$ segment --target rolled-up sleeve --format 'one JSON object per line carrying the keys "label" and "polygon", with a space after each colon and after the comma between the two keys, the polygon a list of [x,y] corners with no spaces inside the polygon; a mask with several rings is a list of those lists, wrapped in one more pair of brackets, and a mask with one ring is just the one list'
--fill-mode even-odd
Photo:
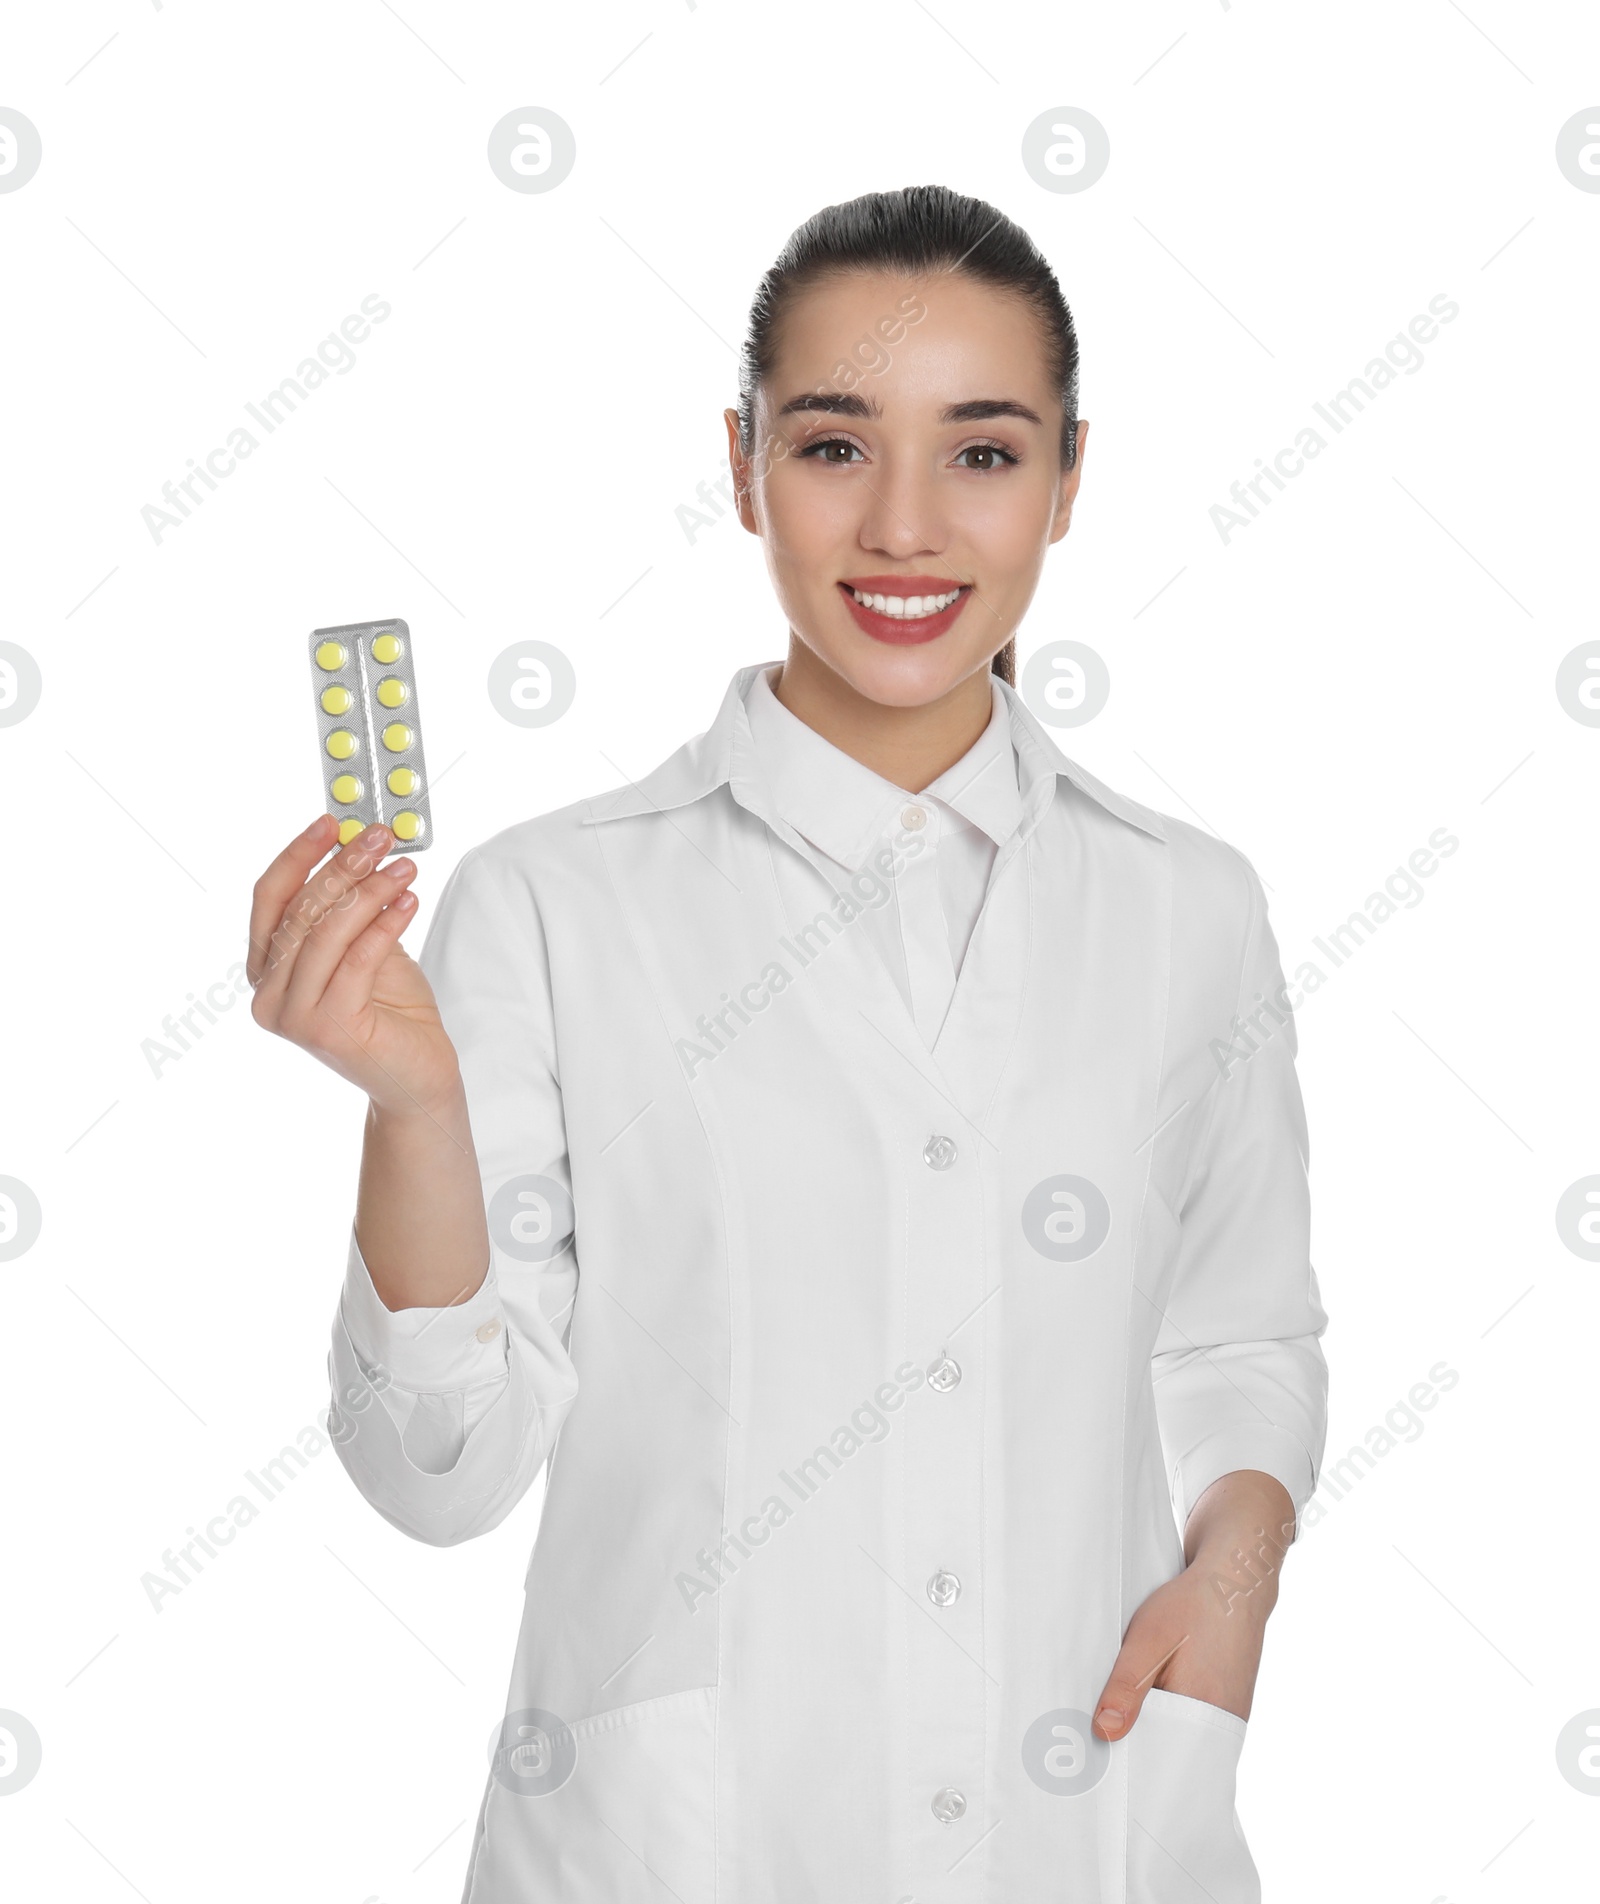
{"label": "rolled-up sleeve", "polygon": [[1181,1204],[1176,1266],[1152,1358],[1156,1405],[1164,1456],[1180,1528],[1205,1489],[1222,1475],[1242,1468],[1264,1471],[1284,1484],[1298,1516],[1315,1489],[1327,1433],[1327,1367],[1319,1339],[1328,1323],[1310,1256],[1309,1144],[1304,1107],[1296,1070],[1297,1036],[1259,876],[1245,861],[1249,900],[1233,1026],[1216,1028],[1206,1126]]}
{"label": "rolled-up sleeve", "polygon": [[[483,1285],[465,1302],[441,1308],[387,1309],[373,1285],[353,1230],[330,1351],[330,1432],[344,1466],[368,1501],[398,1528],[432,1545],[449,1545],[488,1531],[505,1518],[539,1473],[577,1394],[578,1377],[567,1347],[579,1275],[544,937],[533,897],[511,863],[476,849],[459,863],[443,892],[420,958],[459,1058],[489,1221],[491,1260]],[[497,1217],[497,1195],[517,1212],[510,1222]]]}

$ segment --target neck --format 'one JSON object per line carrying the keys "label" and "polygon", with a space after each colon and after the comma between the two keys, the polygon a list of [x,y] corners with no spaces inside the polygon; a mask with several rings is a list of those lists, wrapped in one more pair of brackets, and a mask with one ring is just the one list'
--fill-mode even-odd
{"label": "neck", "polygon": [[989,668],[973,672],[937,701],[914,707],[890,707],[868,699],[824,663],[792,632],[788,657],[771,684],[776,698],[794,715],[836,747],[894,785],[913,793],[922,791],[968,752],[985,730],[993,713]]}

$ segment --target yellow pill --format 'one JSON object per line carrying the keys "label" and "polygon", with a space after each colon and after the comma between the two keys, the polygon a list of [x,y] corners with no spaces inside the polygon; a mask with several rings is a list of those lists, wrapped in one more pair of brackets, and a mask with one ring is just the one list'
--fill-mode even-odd
{"label": "yellow pill", "polygon": [[326,751],[333,758],[341,761],[350,759],[357,752],[358,744],[356,735],[348,729],[338,729],[329,734],[325,742]]}
{"label": "yellow pill", "polygon": [[330,792],[334,800],[341,805],[350,805],[360,797],[361,787],[358,777],[353,774],[346,773],[336,776],[330,784]]}
{"label": "yellow pill", "polygon": [[400,797],[410,797],[416,793],[420,785],[420,777],[414,769],[403,765],[390,770],[386,780],[386,785],[391,793]]}
{"label": "yellow pill", "polygon": [[393,634],[385,634],[375,637],[371,645],[371,656],[381,664],[388,665],[398,660],[404,652],[404,644],[398,636]]}
{"label": "yellow pill", "polygon": [[339,716],[348,712],[353,704],[353,697],[349,689],[340,685],[331,685],[322,692],[320,702],[323,711],[332,716]]}
{"label": "yellow pill", "polygon": [[316,664],[325,671],[331,672],[343,667],[347,660],[347,652],[342,643],[330,640],[320,644],[315,652]]}
{"label": "yellow pill", "polygon": [[409,697],[409,690],[406,683],[400,678],[391,676],[386,678],[379,683],[375,691],[377,700],[386,708],[394,709],[404,705]]}
{"label": "yellow pill", "polygon": [[403,752],[412,745],[414,734],[412,728],[405,723],[397,721],[389,724],[382,730],[382,741],[386,749],[393,753]]}
{"label": "yellow pill", "polygon": [[410,810],[404,810],[394,814],[389,822],[392,833],[397,840],[409,842],[418,838],[422,830],[422,821],[420,815]]}
{"label": "yellow pill", "polygon": [[366,823],[357,818],[349,817],[340,822],[338,836],[341,845],[347,845],[364,831]]}

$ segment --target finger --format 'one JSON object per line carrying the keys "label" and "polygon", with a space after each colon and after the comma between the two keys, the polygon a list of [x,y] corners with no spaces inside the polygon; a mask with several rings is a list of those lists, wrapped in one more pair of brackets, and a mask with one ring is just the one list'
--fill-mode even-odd
{"label": "finger", "polygon": [[349,896],[378,867],[393,844],[392,834],[380,823],[373,823],[347,845],[337,850],[324,866],[318,868],[289,901],[282,919],[282,929],[287,936],[310,933],[329,912],[347,902]]}
{"label": "finger", "polygon": [[363,879],[373,872],[393,841],[388,829],[375,823],[329,860],[292,895],[265,945],[263,970],[255,985],[256,1017],[264,1023],[273,1019],[289,986],[299,954],[319,924],[344,903]]}
{"label": "finger", "polygon": [[336,838],[336,825],[329,814],[320,815],[304,832],[289,843],[272,861],[253,888],[246,973],[252,988],[257,984],[268,959],[270,939],[294,893],[300,889],[313,866],[322,858]]}
{"label": "finger", "polygon": [[348,1035],[350,1026],[370,1002],[376,975],[417,912],[417,895],[407,887],[348,945],[320,1000],[318,1010]]}
{"label": "finger", "polygon": [[1095,1729],[1108,1741],[1124,1737],[1138,1718],[1145,1697],[1158,1674],[1188,1638],[1187,1633],[1172,1632],[1151,1622],[1141,1623],[1135,1618],[1098,1701],[1094,1721]]}
{"label": "finger", "polygon": [[[417,873],[416,862],[404,858],[385,866],[361,881],[318,921],[298,952],[280,1008],[280,1021],[290,1030],[318,1010],[329,982],[354,942],[389,903],[397,899]],[[367,973],[367,993],[353,1001],[357,1008],[366,1004],[376,967]]]}

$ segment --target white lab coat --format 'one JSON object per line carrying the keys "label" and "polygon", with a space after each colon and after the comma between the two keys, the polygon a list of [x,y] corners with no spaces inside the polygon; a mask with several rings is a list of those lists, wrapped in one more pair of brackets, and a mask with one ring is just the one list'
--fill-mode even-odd
{"label": "white lab coat", "polygon": [[417,1539],[447,1545],[493,1528],[551,1461],[502,1735],[471,1852],[463,1904],[803,1904],[958,1904],[1062,1897],[1086,1904],[1253,1904],[1260,1887],[1233,1808],[1244,1722],[1209,1703],[1155,1689],[1127,1739],[1107,1748],[1087,1723],[1134,1609],[1183,1566],[1179,1527],[1208,1483],[1238,1467],[1276,1475],[1300,1509],[1313,1491],[1326,1428],[1325,1316],[1308,1252],[1307,1139],[1277,950],[1256,872],[1231,846],[1116,794],[1062,756],[1010,687],[998,683],[1021,773],[1021,818],[994,856],[981,910],[931,1049],[869,919],[915,846],[904,828],[865,855],[854,882],[785,818],[753,741],[740,669],[711,727],[630,788],[511,827],[464,857],[443,895],[422,958],[462,1062],[494,1254],[483,1289],[451,1309],[384,1312],[353,1244],[330,1357],[335,1445],[364,1496]]}

